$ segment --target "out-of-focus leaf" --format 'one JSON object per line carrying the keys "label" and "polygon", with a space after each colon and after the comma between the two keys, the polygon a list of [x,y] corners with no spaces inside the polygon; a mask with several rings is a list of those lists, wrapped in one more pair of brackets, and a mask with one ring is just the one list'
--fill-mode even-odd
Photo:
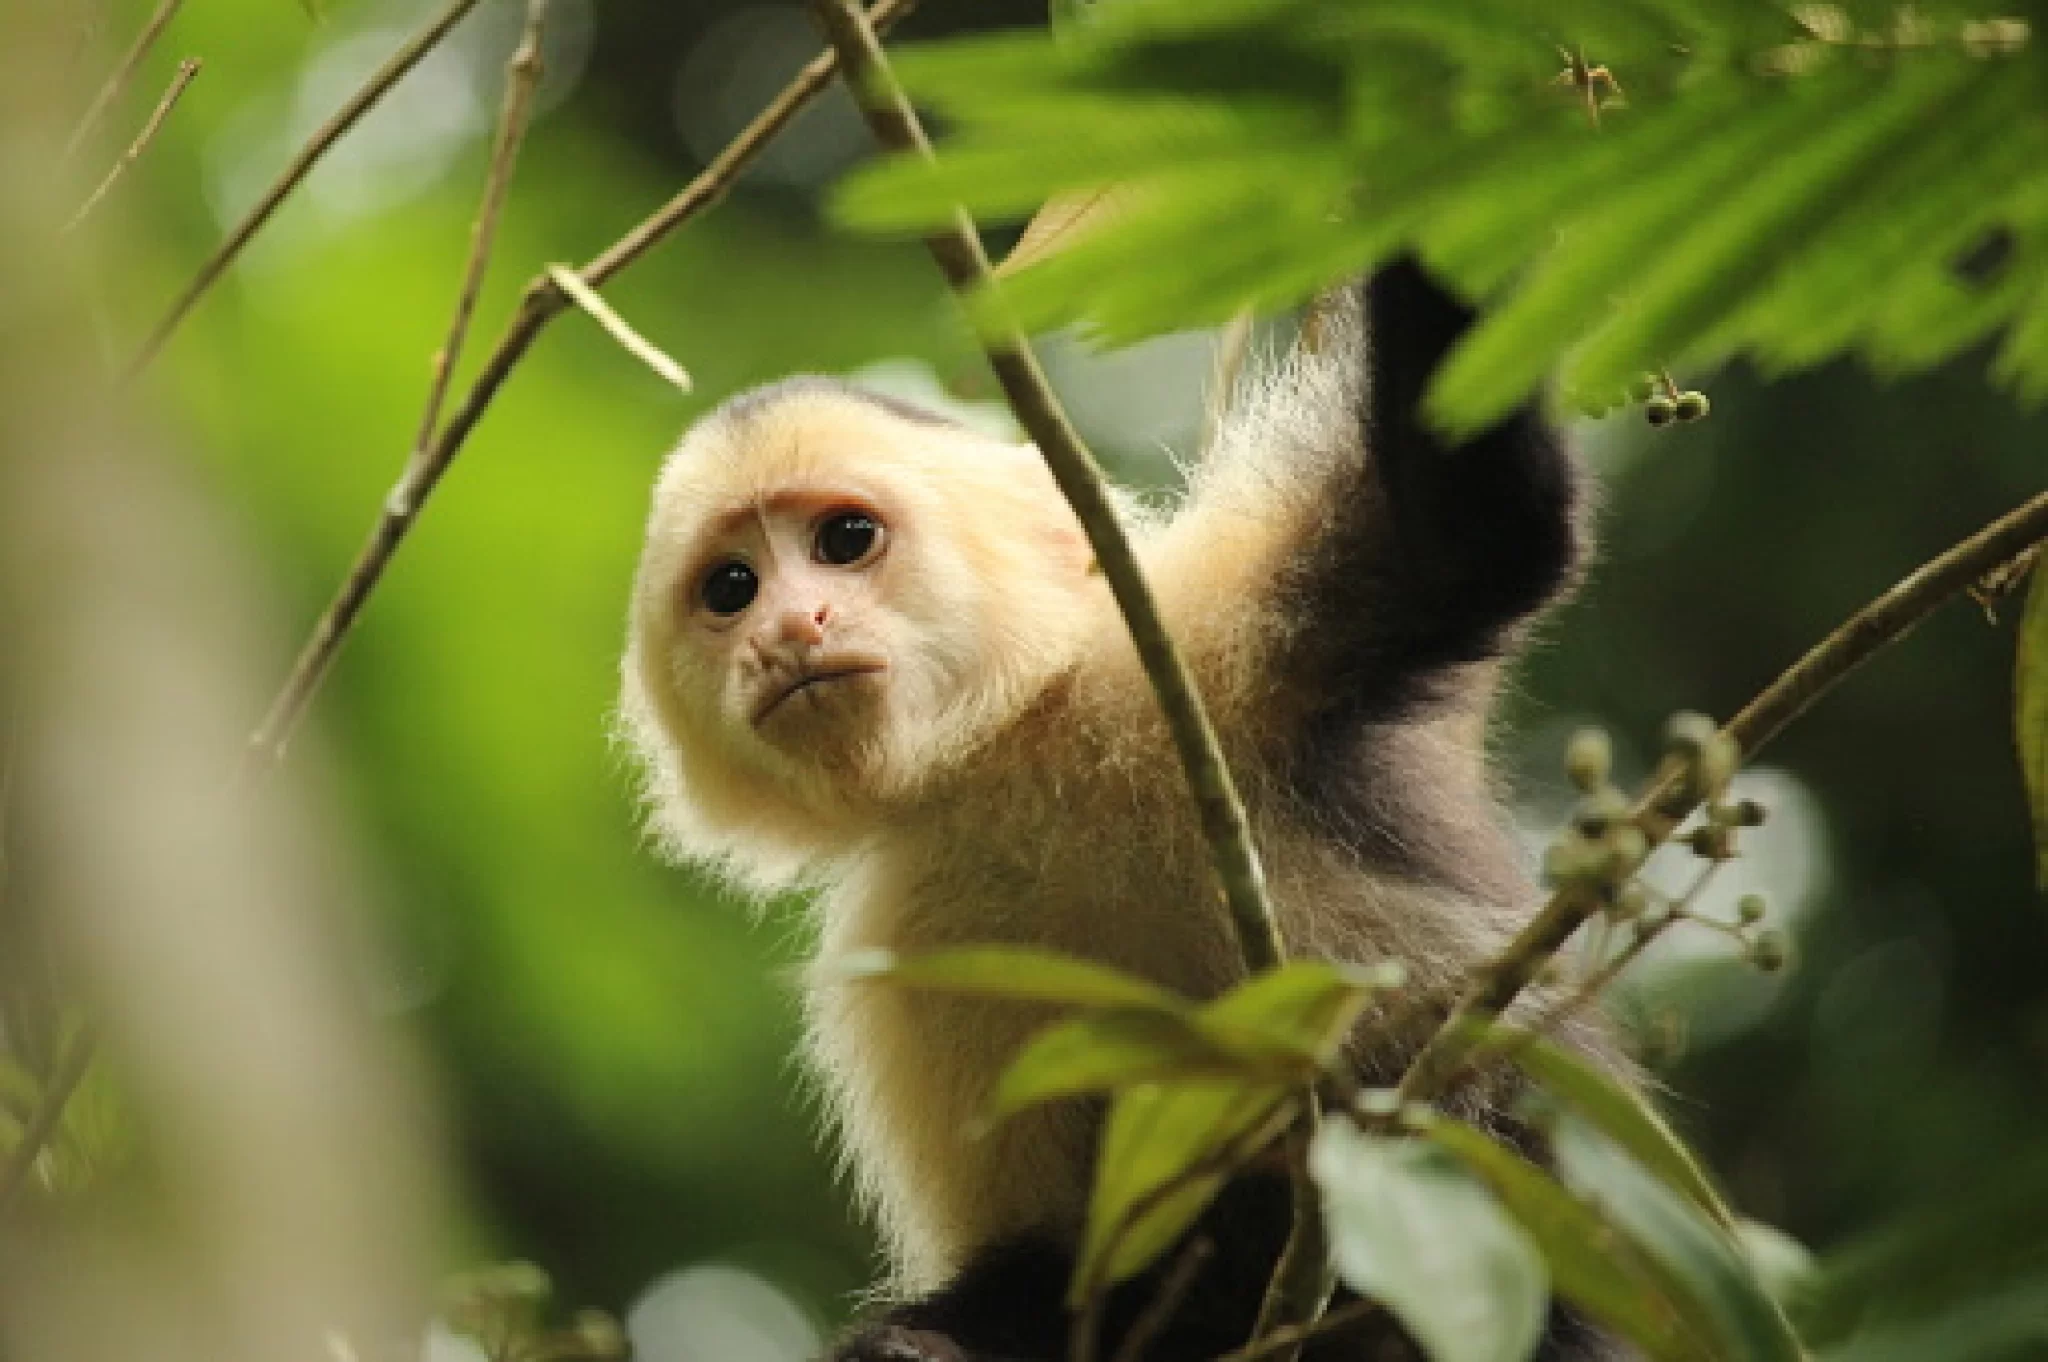
{"label": "out-of-focus leaf", "polygon": [[1983,1293],[1929,1317],[1875,1325],[1844,1344],[1819,1354],[1817,1362],[1978,1362],[2036,1362],[2048,1353],[2048,1280],[2035,1277]]}
{"label": "out-of-focus leaf", "polygon": [[1768,1293],[1791,1313],[1798,1300],[1812,1288],[1818,1267],[1810,1251],[1796,1239],[1777,1227],[1753,1219],[1741,1218],[1733,1225],[1736,1239]]}
{"label": "out-of-focus leaf", "polygon": [[1802,1362],[1801,1344],[1733,1240],[1571,1109],[1562,1110],[1553,1132],[1558,1162],[1567,1184],[1590,1202],[1600,1214],[1624,1232],[1684,1290],[1686,1299],[1677,1301],[1691,1328],[1710,1341],[1710,1355],[1754,1362]]}
{"label": "out-of-focus leaf", "polygon": [[1650,1172],[1683,1195],[1726,1228],[1732,1228],[1736,1221],[1696,1158],[1639,1091],[1620,1082],[1605,1070],[1550,1040],[1513,1027],[1497,1026],[1486,1029],[1506,1056],[1539,1084],[1571,1103],[1578,1112]]}
{"label": "out-of-focus leaf", "polygon": [[2048,576],[2038,567],[2032,572],[2017,642],[2014,689],[2014,732],[2015,744],[2031,810],[2036,856],[2036,880],[2039,887],[2048,888],[2048,584]]}
{"label": "out-of-focus leaf", "polygon": [[828,977],[841,980],[883,980],[902,986],[1037,1002],[1148,1010],[1182,1015],[1190,1007],[1184,1000],[1148,981],[1095,962],[1051,952],[1020,947],[975,946],[904,957],[885,951],[858,952],[823,965]]}
{"label": "out-of-focus leaf", "polygon": [[1112,1105],[1101,1147],[1085,1239],[1070,1293],[1070,1303],[1079,1305],[1100,1290],[1140,1272],[1173,1244],[1205,1210],[1225,1181],[1230,1164],[1284,1128],[1296,1105],[1296,1090],[1290,1086],[1229,1080],[1188,1080],[1137,1086],[1121,1092]]}
{"label": "out-of-focus leaf", "polygon": [[1430,1140],[1453,1153],[1484,1180],[1542,1252],[1555,1291],[1594,1319],[1640,1347],[1652,1362],[1712,1362],[1701,1338],[1688,1332],[1665,1275],[1610,1225],[1538,1167],[1476,1128],[1439,1117],[1424,1132]]}
{"label": "out-of-focus leaf", "polygon": [[1345,1120],[1325,1123],[1311,1152],[1310,1166],[1323,1195],[1335,1266],[1348,1285],[1386,1307],[1427,1350],[1435,1362],[1526,1362],[1541,1334],[1546,1316],[1548,1285],[1541,1253],[1482,1183],[1446,1151],[1422,1140],[1367,1135]]}

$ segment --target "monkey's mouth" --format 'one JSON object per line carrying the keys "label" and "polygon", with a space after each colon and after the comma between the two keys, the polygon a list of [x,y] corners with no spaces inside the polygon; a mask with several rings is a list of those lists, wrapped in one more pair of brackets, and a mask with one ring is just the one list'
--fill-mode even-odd
{"label": "monkey's mouth", "polygon": [[753,715],[752,722],[757,728],[794,696],[835,682],[857,677],[878,674],[888,669],[885,663],[871,659],[846,659],[808,669],[772,690]]}

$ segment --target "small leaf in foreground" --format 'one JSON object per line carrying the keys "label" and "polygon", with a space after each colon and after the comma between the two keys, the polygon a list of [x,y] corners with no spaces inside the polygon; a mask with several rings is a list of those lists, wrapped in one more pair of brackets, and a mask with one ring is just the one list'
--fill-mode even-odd
{"label": "small leaf in foreground", "polygon": [[1142,1271],[1181,1236],[1209,1205],[1239,1161],[1279,1133],[1295,1112],[1296,1091],[1292,1086],[1231,1080],[1191,1080],[1133,1086],[1119,1095],[1111,1109],[1101,1148],[1084,1244],[1070,1292],[1070,1304],[1080,1304],[1108,1286]]}
{"label": "small leaf in foreground", "polygon": [[1323,1193],[1336,1266],[1347,1284],[1385,1306],[1427,1350],[1434,1362],[1526,1362],[1540,1337],[1547,1314],[1548,1286],[1542,1255],[1485,1186],[1444,1150],[1422,1140],[1366,1135],[1346,1121],[1332,1121],[1321,1130],[1311,1155],[1311,1169]]}
{"label": "small leaf in foreground", "polygon": [[1563,1110],[1553,1130],[1557,1158],[1564,1180],[1653,1259],[1685,1293],[1679,1303],[1691,1328],[1710,1341],[1709,1356],[1739,1358],[1747,1362],[1804,1362],[1802,1349],[1780,1309],[1764,1289],[1753,1267],[1728,1234],[1648,1172],[1574,1110]]}

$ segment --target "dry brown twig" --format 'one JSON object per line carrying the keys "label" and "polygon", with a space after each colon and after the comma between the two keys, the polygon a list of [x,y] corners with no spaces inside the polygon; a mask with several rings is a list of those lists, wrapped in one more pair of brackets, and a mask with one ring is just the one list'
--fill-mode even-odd
{"label": "dry brown twig", "polygon": [[686,393],[693,389],[693,381],[682,366],[637,331],[571,268],[560,263],[547,267],[547,278],[593,320],[622,348],[671,385]]}
{"label": "dry brown twig", "polygon": [[161,0],[133,43],[97,93],[67,139],[60,156],[61,163],[68,163],[84,144],[105,114],[126,88],[157,40],[181,7],[183,0]]}
{"label": "dry brown twig", "polygon": [[[517,309],[459,405],[410,471],[410,510],[399,518],[383,514],[315,627],[261,728],[251,739],[252,754],[281,757],[340,647],[434,490],[502,386],[550,321],[571,306],[571,301],[545,273],[530,282]],[[586,286],[597,289],[644,256],[670,234],[723,198],[745,169],[831,82],[838,70],[837,56],[829,51],[814,59],[683,190],[577,271]],[[917,0],[878,0],[870,12],[870,22],[885,29],[913,9]]]}
{"label": "dry brown twig", "polygon": [[[372,546],[395,539],[395,528],[417,516],[434,433],[438,427],[456,364],[471,325],[520,149],[530,124],[533,101],[542,73],[541,40],[550,0],[529,0],[521,38],[507,64],[504,92],[480,205],[472,227],[471,242],[446,338],[434,355],[429,389],[412,449],[371,533]],[[252,739],[251,755],[281,759],[289,730],[334,657],[334,640],[354,616],[325,616],[304,646],[288,682]]]}
{"label": "dry brown twig", "polygon": [[198,59],[184,59],[180,64],[172,80],[140,132],[62,229],[65,234],[76,230],[154,140],[168,116],[204,64]]}
{"label": "dry brown twig", "polygon": [[437,16],[399,48],[302,146],[278,177],[206,261],[121,370],[116,383],[124,387],[145,372],[192,310],[330,149],[338,142],[474,8],[479,0],[452,0]]}

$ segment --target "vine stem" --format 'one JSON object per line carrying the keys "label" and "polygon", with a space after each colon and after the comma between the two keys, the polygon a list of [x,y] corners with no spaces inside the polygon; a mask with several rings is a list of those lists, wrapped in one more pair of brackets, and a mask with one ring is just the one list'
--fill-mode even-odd
{"label": "vine stem", "polygon": [[61,162],[66,163],[76,154],[112,105],[131,81],[137,69],[180,8],[184,0],[161,0],[120,62],[104,83],[67,139],[60,155]]}
{"label": "vine stem", "polygon": [[[416,517],[421,496],[419,487],[458,359],[471,325],[521,145],[530,123],[533,101],[542,73],[541,40],[550,0],[529,0],[521,37],[507,64],[505,86],[485,185],[471,234],[471,243],[446,338],[434,355],[429,389],[414,444],[398,481],[388,493],[371,541],[375,544],[390,533],[389,525]],[[332,641],[323,627],[308,640],[287,682],[249,743],[251,759],[281,760],[290,734],[334,657]]]}
{"label": "vine stem", "polygon": [[[1053,393],[1021,328],[1004,316],[979,328],[984,352],[1020,424],[1031,437],[1081,524],[1125,621],[1167,723],[1192,794],[1244,964],[1251,975],[1277,967],[1286,955],[1246,812],[1191,674],[1160,613],[1135,552],[1116,517],[1105,477]],[[932,147],[881,46],[852,0],[812,0],[812,6],[842,64],[877,141],[889,149],[933,160]],[[1257,1332],[1315,1321],[1327,1302],[1331,1277],[1320,1198],[1302,1160],[1290,1165],[1294,1222],[1259,1312]],[[1000,289],[973,222],[963,207],[954,208],[950,227],[930,234],[925,243],[953,289],[964,299],[999,301]],[[1300,1137],[1311,1138],[1319,1122],[1319,1101],[1312,1087],[1303,1093]]]}
{"label": "vine stem", "polygon": [[172,110],[201,69],[203,63],[196,58],[181,61],[169,85],[140,132],[62,229],[65,234],[76,230],[113,188],[132,165],[149,147]]}
{"label": "vine stem", "polygon": [[[1723,729],[1745,762],[1879,651],[1902,639],[1944,603],[2048,537],[2048,492],[2041,493],[1921,566],[1832,631],[1746,705]],[[1567,887],[1554,894],[1499,956],[1480,971],[1471,986],[1413,1060],[1398,1085],[1401,1102],[1424,1102],[1442,1091],[1470,1058],[1479,1029],[1466,1023],[1499,1015],[1508,1008],[1570,937],[1602,904],[1583,888]],[[1653,849],[1663,843],[1700,802],[1681,772],[1666,769],[1639,798],[1630,815]]]}
{"label": "vine stem", "polygon": [[117,386],[127,386],[147,370],[194,308],[328,151],[338,142],[474,8],[479,0],[451,0],[439,14],[396,51],[302,146],[279,176],[218,247],[176,299],[118,375]]}
{"label": "vine stem", "polygon": [[[550,322],[574,304],[546,272],[529,281],[518,306],[453,414],[407,468],[407,499],[397,515],[388,501],[351,567],[312,630],[261,727],[251,739],[251,751],[282,755],[363,609],[442,478],[508,378]],[[597,289],[639,260],[669,235],[723,198],[748,165],[829,86],[838,69],[838,56],[829,51],[812,60],[699,174],[664,204],[576,272],[587,286]],[[869,12],[870,22],[884,30],[913,9],[917,0],[879,0]]]}

